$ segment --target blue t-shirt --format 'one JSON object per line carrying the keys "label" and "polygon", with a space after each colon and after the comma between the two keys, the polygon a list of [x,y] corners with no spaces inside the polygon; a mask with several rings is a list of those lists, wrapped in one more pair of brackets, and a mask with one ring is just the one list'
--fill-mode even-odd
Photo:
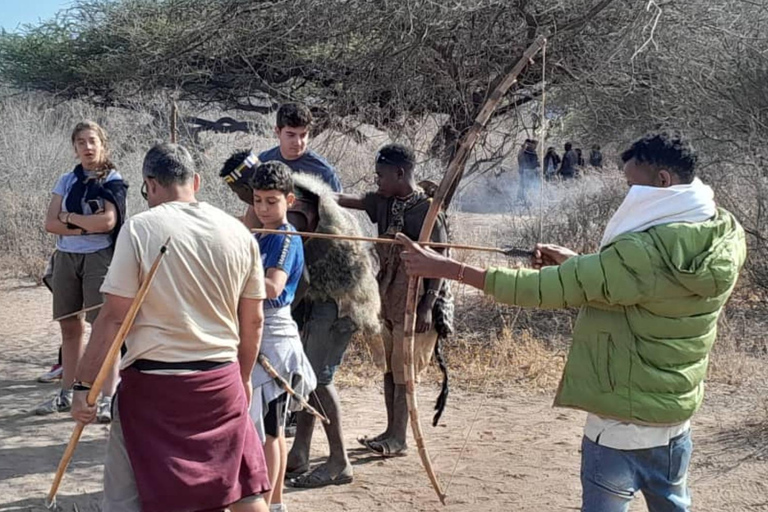
{"label": "blue t-shirt", "polygon": [[[288,277],[283,291],[277,299],[268,299],[265,304],[266,309],[285,307],[293,303],[294,297],[302,276],[304,265],[304,255],[301,237],[296,235],[270,234],[256,234],[262,259],[262,263],[265,274],[271,268],[276,268],[284,271]],[[285,224],[278,229],[288,232],[296,231],[292,224]]]}
{"label": "blue t-shirt", "polygon": [[257,156],[261,162],[273,161],[277,160],[282,162],[289,166],[293,171],[311,174],[319,177],[335,192],[339,193],[343,192],[341,183],[335,170],[327,160],[312,150],[307,150],[300,158],[293,160],[287,160],[283,158],[279,146],[261,153]]}
{"label": "blue t-shirt", "polygon": [[[64,252],[86,254],[94,253],[100,250],[106,249],[112,245],[112,239],[110,233],[102,233],[98,234],[76,235],[71,236],[67,235],[57,235],[57,250]],[[67,212],[66,205],[67,195],[77,180],[74,172],[69,172],[60,177],[52,192],[62,197],[62,204],[61,211]],[[122,180],[121,175],[116,170],[111,170],[104,181],[104,183],[115,180]],[[82,202],[83,214],[88,215],[94,213],[84,199]],[[103,199],[98,199],[100,209],[105,207]]]}

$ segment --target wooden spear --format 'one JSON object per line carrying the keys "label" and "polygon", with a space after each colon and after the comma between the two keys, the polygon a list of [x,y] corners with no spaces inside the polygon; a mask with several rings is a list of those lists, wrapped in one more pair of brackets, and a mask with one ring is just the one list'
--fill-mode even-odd
{"label": "wooden spear", "polygon": [[[154,261],[146,277],[142,283],[117,334],[114,339],[86,399],[87,403],[91,406],[95,404],[104,383],[117,357],[125,339],[132,326],[162,260],[167,251],[171,238],[169,237],[160,249],[160,252]],[[56,474],[46,500],[46,506],[50,509],[54,508],[56,495],[64,474],[71,460],[84,428],[86,424],[78,423],[74,429],[67,446],[58,466]]]}
{"label": "wooden spear", "polygon": [[[376,243],[380,244],[401,245],[396,239],[341,235],[336,234],[307,232],[289,231],[261,228],[257,228],[250,230],[255,233],[268,234],[287,234],[299,236],[303,238],[312,238]],[[429,247],[499,253],[509,257],[529,257],[533,255],[533,251],[525,249],[511,247],[507,248],[499,248],[480,246],[440,243],[438,242],[422,242],[420,245]]]}

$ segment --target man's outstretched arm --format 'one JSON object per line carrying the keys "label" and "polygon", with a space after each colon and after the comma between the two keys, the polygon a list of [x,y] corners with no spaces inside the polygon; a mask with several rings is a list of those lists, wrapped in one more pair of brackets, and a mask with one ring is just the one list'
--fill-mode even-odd
{"label": "man's outstretched arm", "polygon": [[358,210],[365,210],[366,208],[364,201],[364,196],[355,195],[351,194],[335,194],[335,198],[338,204],[343,207],[346,208]]}

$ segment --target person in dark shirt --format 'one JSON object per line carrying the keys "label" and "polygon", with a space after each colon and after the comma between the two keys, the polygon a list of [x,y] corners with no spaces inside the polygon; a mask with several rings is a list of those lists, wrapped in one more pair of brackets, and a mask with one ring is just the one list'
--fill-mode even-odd
{"label": "person in dark shirt", "polygon": [[[406,436],[408,421],[403,343],[405,327],[404,323],[408,278],[400,259],[402,248],[398,245],[376,244],[380,265],[378,278],[381,301],[386,367],[384,378],[384,389],[388,420],[386,430],[377,436],[360,438],[360,443],[370,450],[384,456],[404,455],[407,450]],[[361,196],[341,195],[337,199],[341,206],[365,211],[377,228],[379,237],[392,238],[399,232],[414,240],[418,239],[421,228],[430,206],[430,199],[414,180],[415,156],[412,150],[400,144],[388,144],[380,149],[376,157],[376,179],[378,190]],[[419,294],[413,358],[417,376],[429,363],[439,335],[434,320],[440,313],[434,310],[442,289],[443,280],[425,280]],[[445,214],[440,212],[430,240],[435,242],[448,242]]]}
{"label": "person in dark shirt", "polygon": [[528,196],[531,189],[539,185],[541,173],[541,168],[537,149],[538,141],[533,139],[527,139],[524,143],[518,155],[519,188],[518,189],[518,201],[526,205],[529,205]]}
{"label": "person in dark shirt", "polygon": [[551,180],[556,174],[561,161],[560,157],[557,153],[554,147],[549,146],[545,155],[543,164],[544,166],[544,175],[547,180]]}
{"label": "person in dark shirt", "polygon": [[590,166],[597,168],[602,168],[603,160],[603,156],[600,149],[601,149],[599,145],[593,145],[589,157],[589,162]]}
{"label": "person in dark shirt", "polygon": [[306,106],[293,103],[288,103],[281,106],[277,112],[275,132],[279,141],[279,145],[258,155],[259,162],[265,162],[276,160],[285,163],[295,172],[301,172],[318,176],[337,193],[341,193],[343,188],[335,169],[326,159],[308,147],[309,132],[313,121],[311,113]]}
{"label": "person in dark shirt", "polygon": [[559,171],[560,176],[564,179],[573,179],[576,175],[578,163],[578,156],[571,143],[567,142],[564,147],[565,150]]}

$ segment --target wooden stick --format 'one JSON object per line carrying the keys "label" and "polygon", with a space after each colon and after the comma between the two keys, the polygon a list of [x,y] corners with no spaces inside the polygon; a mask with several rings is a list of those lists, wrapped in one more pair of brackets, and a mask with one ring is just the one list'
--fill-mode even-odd
{"label": "wooden stick", "polygon": [[306,399],[294,391],[290,385],[275,369],[271,364],[268,358],[263,354],[259,354],[258,359],[259,363],[272,378],[279,384],[281,388],[298,401],[302,408],[326,424],[331,424],[330,420],[309,404]]}
{"label": "wooden stick", "polygon": [[54,319],[53,321],[60,321],[69,318],[101,308],[104,304],[102,303],[96,305],[85,308],[69,314],[63,315]]}
{"label": "wooden stick", "polygon": [[170,139],[173,144],[177,143],[177,128],[178,112],[178,108],[175,100],[173,100],[171,109],[170,130]]}
{"label": "wooden stick", "polygon": [[[289,234],[299,236],[303,238],[313,238],[365,242],[395,245],[393,244],[402,245],[397,239],[342,235],[325,233],[289,231],[261,228],[250,229],[253,233],[268,234]],[[429,247],[499,253],[509,256],[532,256],[532,251],[526,249],[512,248],[501,248],[433,242],[422,242],[420,245]]]}
{"label": "wooden stick", "polygon": [[[160,249],[159,253],[139,289],[110,347],[95,380],[88,393],[86,400],[90,407],[94,405],[118,355],[124,341],[133,324],[161,262],[167,251],[171,238],[169,237]],[[56,474],[46,500],[46,506],[54,509],[56,495],[65,472],[71,460],[84,428],[86,424],[78,423],[73,431],[68,444],[58,466]]]}

